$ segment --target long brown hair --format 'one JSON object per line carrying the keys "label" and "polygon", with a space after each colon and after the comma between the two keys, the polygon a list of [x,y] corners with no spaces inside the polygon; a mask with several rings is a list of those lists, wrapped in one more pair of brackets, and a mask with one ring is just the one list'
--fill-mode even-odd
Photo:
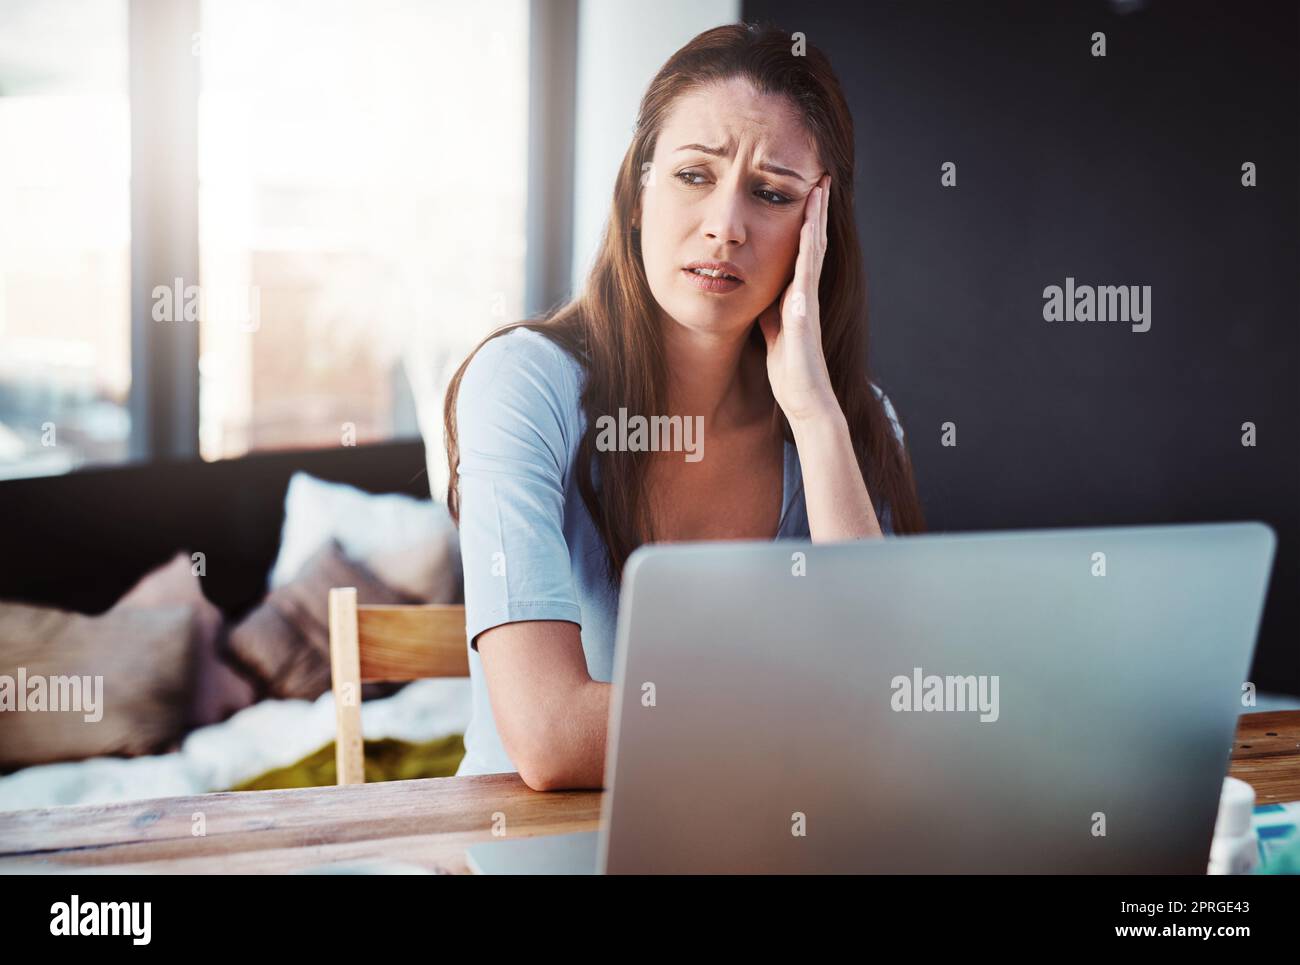
{"label": "long brown hair", "polygon": [[[791,35],[773,26],[739,23],[717,27],[698,35],[666,61],[642,99],[633,138],[618,171],[610,216],[593,267],[580,295],[542,318],[510,324],[490,334],[458,368],[448,388],[445,403],[446,446],[450,472],[447,500],[452,517],[459,520],[456,401],[463,373],[483,343],[521,326],[540,332],[570,352],[585,368],[586,380],[581,402],[588,423],[578,451],[577,480],[586,507],[607,548],[610,580],[619,581],[625,560],[636,547],[654,537],[643,485],[648,464],[646,452],[597,450],[596,418],[624,407],[630,415],[663,413],[667,379],[654,298],[646,278],[633,217],[645,168],[653,159],[657,137],[677,97],[706,85],[738,77],[750,80],[760,93],[786,96],[798,109],[836,186],[829,203],[826,252],[818,292],[823,350],[834,392],[845,414],[860,469],[878,514],[887,503],[896,533],[916,533],[925,525],[908,455],[897,443],[883,405],[870,386],[867,361],[868,327],[865,278],[854,216],[854,140],[852,116],[827,58],[810,43],[796,54]],[[793,441],[791,429],[773,402],[785,439]],[[599,490],[593,479],[593,464],[599,476]]]}

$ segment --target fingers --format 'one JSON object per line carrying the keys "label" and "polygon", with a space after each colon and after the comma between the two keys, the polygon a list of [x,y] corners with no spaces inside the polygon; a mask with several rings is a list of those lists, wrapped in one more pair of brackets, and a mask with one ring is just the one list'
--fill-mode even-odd
{"label": "fingers", "polygon": [[828,242],[828,231],[830,186],[831,178],[827,173],[819,181],[817,185],[810,193],[805,211],[805,223],[812,223],[812,236],[816,243],[816,253],[814,269],[820,271],[821,257],[824,253]]}
{"label": "fingers", "polygon": [[820,276],[827,239],[827,228],[830,175],[823,176],[807,197],[797,256],[791,283],[781,301],[782,317],[788,312],[793,319],[817,318],[817,306]]}
{"label": "fingers", "polygon": [[821,208],[819,221],[821,246],[824,253],[827,243],[828,235],[829,203],[831,180],[830,174],[826,174],[823,179],[823,188],[821,202]]}
{"label": "fingers", "polygon": [[[817,231],[821,230],[817,227],[821,219],[821,215],[825,193],[823,189],[824,177],[809,193],[805,209],[805,225],[811,224]],[[820,236],[815,234],[814,238]]]}
{"label": "fingers", "polygon": [[801,229],[799,241],[799,248],[794,269],[793,279],[786,294],[791,302],[789,309],[794,318],[803,319],[808,313],[808,306],[814,304],[817,296],[817,271],[814,244],[816,225],[813,216],[814,207],[810,205],[809,214]]}
{"label": "fingers", "polygon": [[795,282],[797,289],[803,293],[806,306],[811,307],[816,305],[825,239],[826,178],[822,178],[810,194],[804,224],[801,230],[799,252],[795,268]]}
{"label": "fingers", "polygon": [[810,301],[817,299],[820,278],[827,242],[827,225],[829,210],[830,175],[826,174],[820,181],[817,190],[815,223],[812,228],[812,236],[815,240],[814,248],[807,266],[810,276],[808,283]]}

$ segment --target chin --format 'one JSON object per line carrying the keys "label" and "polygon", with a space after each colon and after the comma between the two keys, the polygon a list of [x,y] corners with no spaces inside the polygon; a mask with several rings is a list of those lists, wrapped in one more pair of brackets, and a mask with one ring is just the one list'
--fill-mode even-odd
{"label": "chin", "polygon": [[684,327],[697,331],[712,333],[723,333],[743,329],[754,320],[756,313],[748,313],[740,306],[733,304],[722,304],[719,299],[701,298],[694,302],[678,300],[667,308],[668,315]]}
{"label": "chin", "polygon": [[743,329],[752,323],[761,309],[750,309],[748,298],[739,298],[740,292],[719,296],[694,291],[678,292],[674,291],[671,298],[656,298],[664,312],[680,324],[693,330],[712,332],[725,332]]}

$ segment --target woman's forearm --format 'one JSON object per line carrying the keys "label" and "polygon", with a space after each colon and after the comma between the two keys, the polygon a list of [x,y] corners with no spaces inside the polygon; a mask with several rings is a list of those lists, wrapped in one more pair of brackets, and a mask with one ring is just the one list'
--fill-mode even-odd
{"label": "woman's forearm", "polygon": [[534,788],[540,790],[589,789],[603,787],[607,737],[612,687],[611,683],[589,680],[577,688],[568,708],[557,711],[548,728],[547,743],[553,750],[549,766],[539,781],[543,786]]}
{"label": "woman's forearm", "polygon": [[837,405],[819,414],[791,424],[800,461],[811,540],[816,543],[878,537],[883,535],[855,455],[847,421]]}

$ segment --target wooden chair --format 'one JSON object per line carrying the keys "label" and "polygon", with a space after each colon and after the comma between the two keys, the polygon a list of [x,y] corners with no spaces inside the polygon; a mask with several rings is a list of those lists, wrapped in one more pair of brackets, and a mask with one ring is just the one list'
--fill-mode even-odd
{"label": "wooden chair", "polygon": [[332,588],[329,593],[329,635],[332,684],[336,709],[336,757],[338,785],[359,784],[365,782],[361,723],[361,683],[377,681],[407,681],[431,677],[463,677],[469,675],[464,606],[452,605],[357,605],[356,588]]}

